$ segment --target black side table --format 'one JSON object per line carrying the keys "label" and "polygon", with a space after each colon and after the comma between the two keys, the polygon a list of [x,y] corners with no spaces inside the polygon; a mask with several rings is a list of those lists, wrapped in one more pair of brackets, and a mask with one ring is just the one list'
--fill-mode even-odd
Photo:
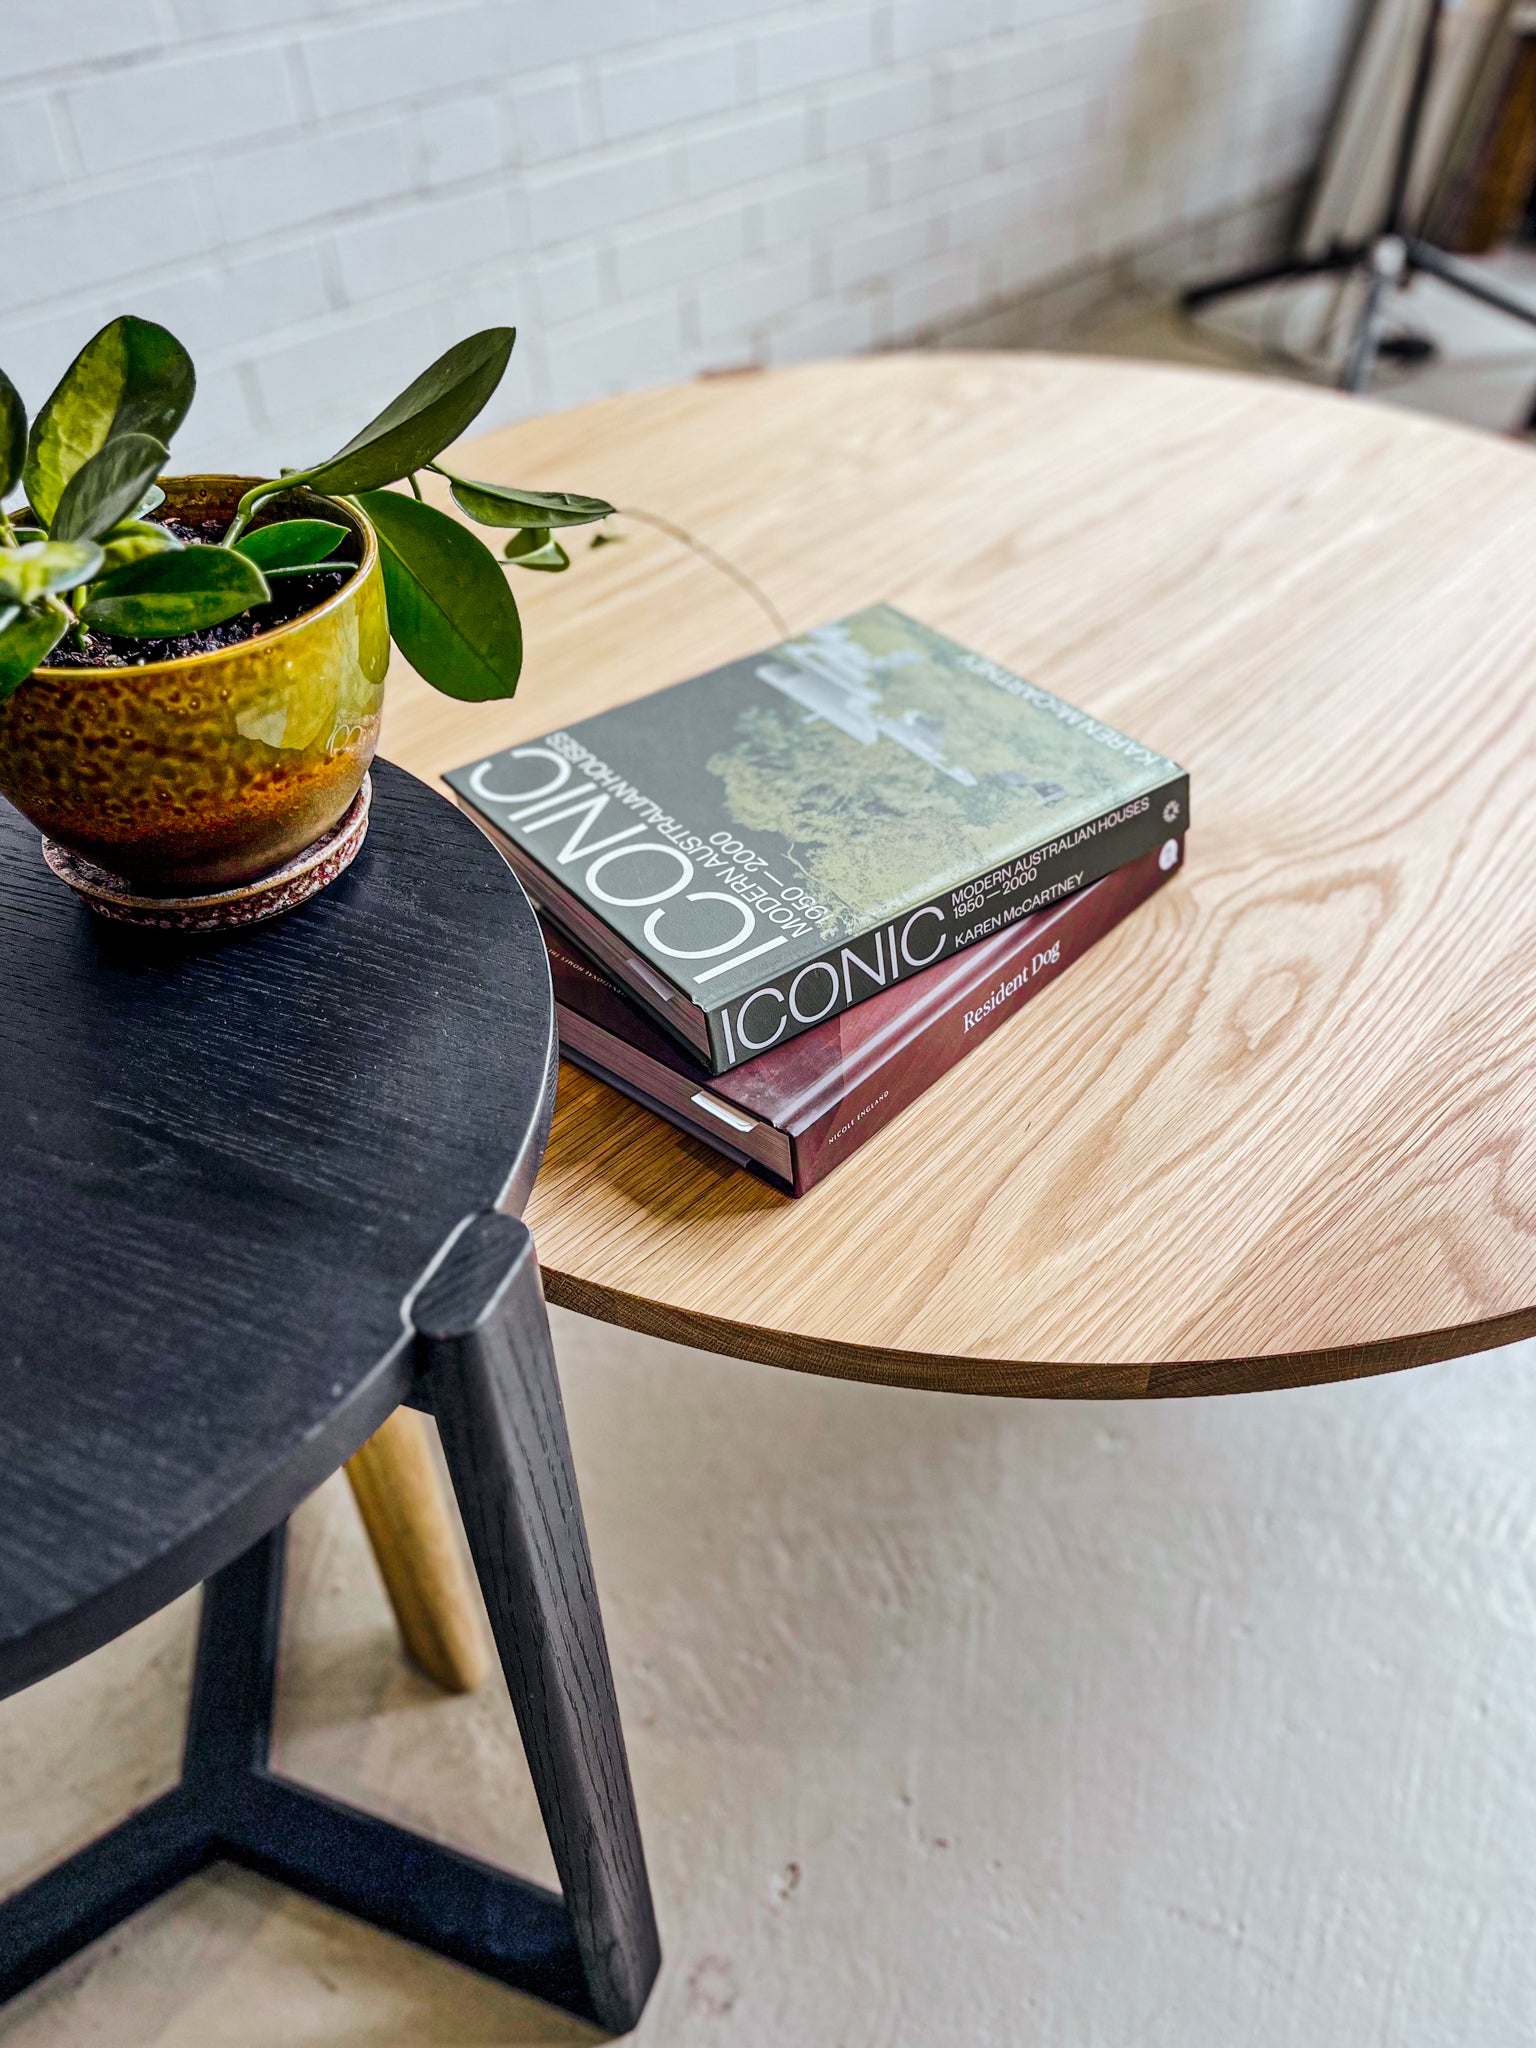
{"label": "black side table", "polygon": [[[120,932],[96,922],[43,867],[35,831],[0,802],[0,1697],[64,1666],[206,1579],[182,1782],[0,1906],[0,1997],[8,1997],[210,1859],[229,1858],[620,2033],[638,2019],[660,1960],[652,1904],[532,1243],[516,1215],[537,1170],[552,1109],[556,1051],[547,963],[531,911],[502,859],[466,818],[403,771],[377,763],[371,835],[352,869],[320,898],[273,925],[212,943]],[[287,1781],[268,1767],[286,1516],[404,1401],[436,1415],[562,1884],[563,1898]]]}

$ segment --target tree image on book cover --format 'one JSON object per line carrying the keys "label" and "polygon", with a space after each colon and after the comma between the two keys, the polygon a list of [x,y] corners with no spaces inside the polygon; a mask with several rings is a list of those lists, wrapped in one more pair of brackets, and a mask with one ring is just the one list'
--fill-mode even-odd
{"label": "tree image on book cover", "polygon": [[1124,783],[1123,767],[1098,744],[1066,724],[1021,722],[1014,701],[968,666],[967,650],[884,606],[793,639],[754,667],[780,700],[751,702],[738,715],[736,745],[711,754],[704,767],[724,784],[726,807],[759,849],[783,861],[828,908],[819,928],[827,940],[851,936],[876,917],[895,915],[918,893],[968,879],[997,858],[998,828],[1016,829],[1035,816],[1046,831],[1071,793],[1094,811],[1112,802]]}
{"label": "tree image on book cover", "polygon": [[1173,761],[893,608],[879,605],[447,775],[451,787],[496,834],[539,903],[719,1073],[1090,883],[1187,829],[1188,777]]}

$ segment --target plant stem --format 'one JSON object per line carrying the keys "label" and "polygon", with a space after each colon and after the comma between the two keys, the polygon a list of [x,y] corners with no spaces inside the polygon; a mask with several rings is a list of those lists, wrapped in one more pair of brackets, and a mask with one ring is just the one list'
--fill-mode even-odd
{"label": "plant stem", "polygon": [[664,516],[635,506],[616,507],[619,516],[629,518],[650,526],[678,542],[735,583],[757,604],[782,638],[791,638],[791,629],[773,601],[745,571],[682,527]]}
{"label": "plant stem", "polygon": [[7,546],[14,548],[18,546],[15,536],[15,532],[9,515],[0,507],[0,540]]}
{"label": "plant stem", "polygon": [[295,473],[256,484],[239,500],[234,517],[222,538],[222,545],[229,546],[243,533],[254,513],[265,499],[292,486],[296,480],[302,482],[304,472]]}
{"label": "plant stem", "polygon": [[415,497],[418,502],[424,502],[423,494],[418,482],[416,474],[413,472],[408,475],[407,480]]}

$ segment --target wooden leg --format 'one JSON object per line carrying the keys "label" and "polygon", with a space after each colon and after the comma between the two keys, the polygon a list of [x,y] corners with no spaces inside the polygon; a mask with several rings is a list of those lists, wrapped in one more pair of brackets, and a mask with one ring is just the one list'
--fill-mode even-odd
{"label": "wooden leg", "polygon": [[593,2008],[601,2022],[620,2034],[634,2027],[659,1967],[660,1952],[635,1805],[532,1240],[522,1223],[504,1215],[483,1215],[465,1227],[411,1306],[421,1362],[537,1793]]}
{"label": "wooden leg", "polygon": [[280,1638],[283,1532],[279,1527],[206,1585],[182,1783],[10,1899],[0,1901],[0,2001],[9,1997],[208,1861],[225,1858],[621,2034],[638,2021],[661,1962],[635,1805],[532,1243],[523,1224],[488,1214],[467,1224],[412,1304],[422,1396],[433,1404],[562,1887],[560,1896],[283,1778],[268,1762]]}
{"label": "wooden leg", "polygon": [[280,1641],[284,1536],[281,1525],[205,1585],[182,1781],[0,1905],[0,2001],[8,1999],[189,1875],[215,1860],[228,1860],[587,2019],[598,2020],[569,1914],[553,1893],[281,1777],[269,1766],[270,1728]]}
{"label": "wooden leg", "polygon": [[399,1408],[346,1466],[347,1475],[395,1613],[406,1650],[415,1663],[447,1692],[470,1692],[483,1682],[491,1666],[483,1627],[429,1444],[427,1420],[412,1409]]}

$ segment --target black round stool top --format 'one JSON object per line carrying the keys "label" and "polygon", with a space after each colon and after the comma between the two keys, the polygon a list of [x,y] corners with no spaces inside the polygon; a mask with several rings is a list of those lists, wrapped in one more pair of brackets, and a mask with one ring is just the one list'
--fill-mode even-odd
{"label": "black round stool top", "polygon": [[495,849],[451,803],[390,764],[376,763],[370,836],[352,868],[317,899],[272,924],[215,940],[172,939],[100,924],[43,865],[37,831],[0,801],[0,1697],[76,1659],[210,1575],[276,1523],[367,1439],[410,1389],[406,1299],[463,1217],[525,1196],[542,1151],[553,1095],[555,1040],[547,959],[526,897]]}

